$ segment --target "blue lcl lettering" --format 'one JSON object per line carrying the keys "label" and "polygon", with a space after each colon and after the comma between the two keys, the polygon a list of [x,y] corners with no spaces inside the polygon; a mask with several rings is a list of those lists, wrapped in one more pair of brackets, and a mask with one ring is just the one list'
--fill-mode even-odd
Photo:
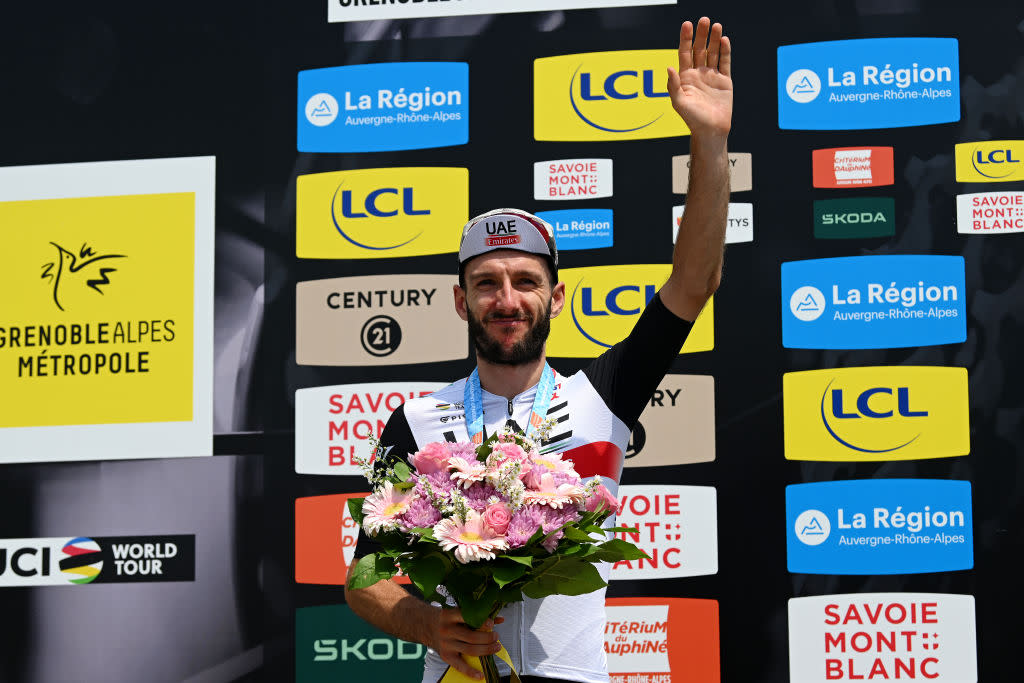
{"label": "blue lcl lettering", "polygon": [[642,76],[642,91],[645,97],[651,98],[658,97],[669,97],[667,92],[655,92],[654,87],[654,71],[649,69],[641,72],[630,70],[617,71],[607,76],[603,84],[604,94],[592,94],[591,75],[588,71],[580,74],[580,98],[586,101],[606,100],[610,97],[614,99],[623,100],[634,99],[638,97],[639,93],[635,91],[624,91],[619,89],[618,82],[623,77],[630,76],[634,78]]}
{"label": "blue lcl lettering", "polygon": [[[581,304],[583,316],[601,316],[610,314],[621,315],[635,315],[640,313],[643,308],[623,308],[618,301],[619,296],[624,292],[642,293],[639,285],[624,285],[610,289],[605,298],[605,310],[594,310],[592,303],[592,290],[589,286],[581,289]],[[644,305],[650,302],[657,290],[655,284],[644,285]]]}
{"label": "blue lcl lettering", "polygon": [[[399,188],[380,188],[369,193],[363,203],[366,213],[361,213],[353,210],[352,203],[352,193],[349,189],[342,192],[342,215],[346,218],[364,218],[370,215],[377,217],[393,217],[398,215],[399,209],[389,211],[379,208],[377,202],[382,195],[399,195]],[[414,206],[414,189],[406,186],[402,191],[402,212],[406,215],[412,216],[419,215],[430,215],[430,210],[417,210]]]}
{"label": "blue lcl lettering", "polygon": [[[893,389],[885,387],[874,387],[861,392],[856,401],[857,412],[847,413],[844,408],[843,389],[832,389],[832,411],[835,418],[852,419],[863,417],[874,418],[885,418],[894,416],[893,410],[880,411],[872,408],[869,403],[870,399],[876,394],[893,395]],[[928,411],[912,411],[909,405],[909,387],[898,387],[896,391],[897,399],[897,413],[903,417],[923,417],[928,416]]]}
{"label": "blue lcl lettering", "polygon": [[988,153],[987,160],[984,157],[984,152],[979,149],[976,153],[976,161],[978,164],[997,163],[1019,163],[1020,160],[1014,160],[1012,157],[1012,150],[1007,149],[1003,150],[993,150]]}

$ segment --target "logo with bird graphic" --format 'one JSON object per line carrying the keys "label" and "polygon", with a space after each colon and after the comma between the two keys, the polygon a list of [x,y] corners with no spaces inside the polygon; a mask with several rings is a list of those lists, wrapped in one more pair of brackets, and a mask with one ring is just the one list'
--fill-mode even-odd
{"label": "logo with bird graphic", "polygon": [[77,255],[54,242],[49,242],[57,251],[56,260],[44,264],[41,278],[49,281],[52,286],[53,301],[61,311],[66,310],[61,302],[61,294],[68,287],[85,286],[91,288],[100,294],[105,294],[101,287],[110,284],[109,275],[118,269],[109,266],[111,259],[122,259],[127,257],[123,254],[99,254],[84,242]]}

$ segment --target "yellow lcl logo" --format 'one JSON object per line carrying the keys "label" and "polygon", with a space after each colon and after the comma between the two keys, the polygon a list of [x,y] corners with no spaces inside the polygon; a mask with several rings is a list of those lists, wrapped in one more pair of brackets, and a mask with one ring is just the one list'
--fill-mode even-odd
{"label": "yellow lcl logo", "polygon": [[1004,182],[1024,180],[1024,140],[1002,140],[956,144],[955,149],[956,177],[957,182]]}
{"label": "yellow lcl logo", "polygon": [[[566,304],[560,315],[552,320],[546,354],[553,357],[596,357],[627,336],[648,303],[670,274],[672,266],[665,264],[635,264],[618,266],[604,266],[564,269],[560,271],[560,279],[566,284]],[[695,322],[680,352],[684,353],[710,350],[714,348],[713,316],[713,298],[707,304]]]}
{"label": "yellow lcl logo", "polygon": [[468,171],[464,168],[390,168],[332,172],[298,176],[296,192],[296,253],[299,258],[332,259],[372,259],[453,253],[458,250],[459,229],[468,219]]}
{"label": "yellow lcl logo", "polygon": [[673,111],[665,85],[667,77],[666,67],[679,65],[677,50],[659,49],[584,53],[541,58],[534,61],[534,136],[539,141],[600,141],[659,138],[688,135],[689,131],[679,116]]}
{"label": "yellow lcl logo", "polygon": [[788,373],[783,376],[785,453],[787,459],[825,461],[876,461],[921,459],[966,455],[970,451],[967,370],[963,368],[897,366],[848,368]]}

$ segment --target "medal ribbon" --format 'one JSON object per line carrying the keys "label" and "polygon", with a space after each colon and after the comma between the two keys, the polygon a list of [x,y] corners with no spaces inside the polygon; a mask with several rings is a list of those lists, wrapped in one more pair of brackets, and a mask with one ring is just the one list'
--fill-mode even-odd
{"label": "medal ribbon", "polygon": [[[482,402],[482,389],[476,367],[466,381],[464,389],[464,406],[467,429],[471,441],[476,444],[480,444],[486,438]],[[555,382],[555,374],[546,361],[538,384],[533,405],[526,430],[526,436],[529,437],[540,423],[545,419],[554,394]]]}

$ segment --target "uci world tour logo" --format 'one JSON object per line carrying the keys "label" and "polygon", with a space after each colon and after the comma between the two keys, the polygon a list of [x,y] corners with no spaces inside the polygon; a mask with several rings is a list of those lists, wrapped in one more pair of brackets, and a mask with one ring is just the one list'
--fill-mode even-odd
{"label": "uci world tour logo", "polygon": [[536,140],[554,141],[597,141],[656,138],[686,135],[689,131],[679,117],[674,115],[664,86],[665,68],[678,62],[676,50],[633,50],[574,54],[537,59],[534,63],[534,119]]}
{"label": "uci world tour logo", "polygon": [[777,53],[778,70],[777,75],[779,127],[783,129],[834,130],[888,128],[952,122],[960,119],[958,40],[949,38],[876,38],[802,44],[779,47]]}
{"label": "uci world tour logo", "polygon": [[[561,279],[568,284],[565,309],[551,321],[551,333],[548,344],[548,354],[554,357],[596,357],[608,348],[625,338],[648,303],[668,277],[670,265],[631,264],[618,266],[603,266],[565,269],[561,271]],[[684,353],[709,350],[714,346],[713,320],[714,312],[712,298],[696,321],[680,352]]]}
{"label": "uci world tour logo", "polygon": [[967,455],[970,451],[970,438],[967,371],[963,368],[894,366],[845,368],[788,373],[783,376],[785,454],[787,459],[826,461],[871,461],[919,459]]}
{"label": "uci world tour logo", "polygon": [[103,568],[102,550],[97,542],[87,537],[76,537],[62,547],[65,558],[61,559],[59,566],[62,573],[72,584],[85,584],[94,581],[100,574]]}
{"label": "uci world tour logo", "polygon": [[107,276],[117,270],[109,265],[111,259],[126,258],[124,254],[101,254],[96,252],[84,242],[77,254],[54,242],[50,242],[58,254],[53,261],[44,264],[41,278],[49,281],[52,288],[52,299],[59,310],[65,310],[62,301],[62,292],[69,287],[88,287],[100,294],[104,293],[100,286],[111,284]]}

